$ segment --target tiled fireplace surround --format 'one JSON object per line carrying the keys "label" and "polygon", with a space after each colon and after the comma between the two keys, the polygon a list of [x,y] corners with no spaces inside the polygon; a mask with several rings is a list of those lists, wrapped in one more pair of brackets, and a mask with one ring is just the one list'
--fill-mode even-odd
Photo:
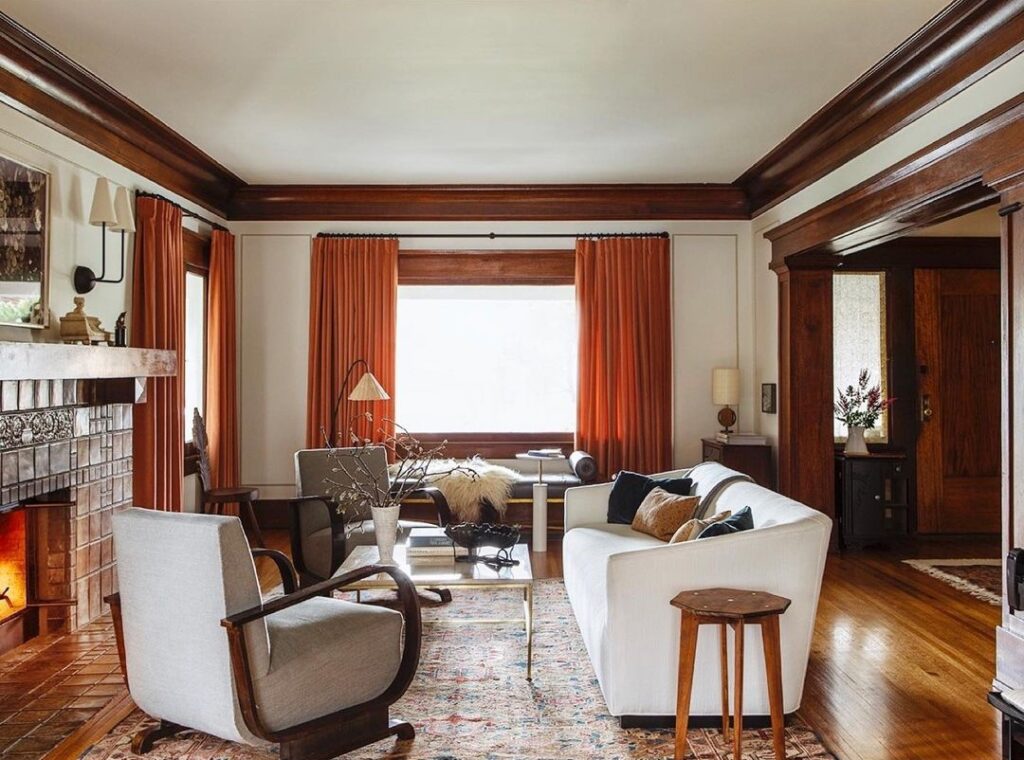
{"label": "tiled fireplace surround", "polygon": [[86,380],[21,380],[0,382],[0,506],[35,501],[69,502],[69,506],[28,509],[30,557],[35,559],[35,585],[29,592],[29,600],[74,600],[76,605],[40,607],[39,632],[73,630],[100,616],[104,610],[103,597],[117,589],[111,530],[112,512],[132,504],[132,404],[91,404],[85,402]]}
{"label": "tiled fireplace surround", "polygon": [[178,369],[175,352],[163,350],[35,343],[0,342],[0,512],[20,509],[25,518],[25,558],[28,568],[27,611],[0,616],[0,652],[38,633],[74,631],[105,613],[104,597],[117,589],[116,566],[112,536],[112,514],[132,504],[133,405],[145,402],[147,378],[174,375]]}

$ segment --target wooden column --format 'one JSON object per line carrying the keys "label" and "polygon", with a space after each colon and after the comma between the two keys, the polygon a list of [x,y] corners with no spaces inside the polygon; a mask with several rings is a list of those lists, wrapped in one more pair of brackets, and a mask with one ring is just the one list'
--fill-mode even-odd
{"label": "wooden column", "polygon": [[[986,183],[1000,191],[1002,224],[1001,250],[1002,384],[1001,430],[1002,434],[1002,547],[1004,556],[1010,548],[1024,546],[1024,388],[1020,387],[1024,379],[1024,209],[1024,155],[1019,155],[985,174]],[[1004,585],[1002,623],[997,629],[996,683],[1007,688],[1024,688],[1024,612],[1012,612],[1006,603],[1006,590]]]}
{"label": "wooden column", "polygon": [[784,266],[775,269],[779,279],[779,491],[834,518],[833,347],[833,274],[832,269],[795,269]]}

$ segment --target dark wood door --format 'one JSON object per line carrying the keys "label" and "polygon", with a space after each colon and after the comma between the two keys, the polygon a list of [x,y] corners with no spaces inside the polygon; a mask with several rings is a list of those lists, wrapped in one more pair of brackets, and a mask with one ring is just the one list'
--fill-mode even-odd
{"label": "dark wood door", "polygon": [[1000,531],[1000,397],[1001,393],[1000,280],[997,270],[954,270],[936,269],[915,271],[915,324],[917,363],[919,370],[919,408],[920,429],[917,445],[917,501],[918,531],[926,533],[994,533]]}

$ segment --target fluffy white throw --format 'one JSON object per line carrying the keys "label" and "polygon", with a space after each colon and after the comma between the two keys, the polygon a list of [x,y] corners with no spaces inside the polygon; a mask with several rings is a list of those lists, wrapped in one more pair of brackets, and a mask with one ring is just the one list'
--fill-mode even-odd
{"label": "fluffy white throw", "polygon": [[443,493],[456,520],[464,522],[476,522],[480,520],[481,502],[487,500],[503,518],[514,485],[520,474],[509,468],[492,464],[479,457],[464,460],[440,459],[429,462],[426,481],[435,486]]}

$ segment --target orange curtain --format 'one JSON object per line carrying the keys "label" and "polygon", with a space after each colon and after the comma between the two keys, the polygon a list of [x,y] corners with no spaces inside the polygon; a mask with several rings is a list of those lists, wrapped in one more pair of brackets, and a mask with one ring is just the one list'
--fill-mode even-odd
{"label": "orange curtain", "polygon": [[577,240],[575,280],[579,322],[579,365],[576,446],[593,454],[603,475],[611,476],[623,469],[652,474],[671,467],[671,369],[672,365],[669,243],[666,238],[626,237]]}
{"label": "orange curtain", "polygon": [[239,464],[236,363],[235,237],[225,230],[214,230],[211,234],[208,311],[208,353],[206,414],[212,486],[217,487],[234,487],[240,483]]}
{"label": "orange curtain", "polygon": [[136,203],[136,226],[132,297],[132,342],[134,346],[174,350],[178,356],[177,374],[170,377],[148,378],[146,403],[136,405],[133,415],[134,501],[136,505],[167,511],[181,511],[184,445],[183,398],[184,298],[184,260],[181,210],[168,202],[141,196]]}
{"label": "orange curtain", "polygon": [[[335,422],[330,418],[349,365],[362,358],[390,396],[394,393],[398,258],[398,240],[391,238],[342,238],[316,237],[312,246],[307,402],[307,446],[316,448],[325,446],[325,431],[338,445],[347,445],[350,430],[362,438],[381,440],[383,428],[390,432],[389,422],[394,416],[394,400],[375,402],[350,402],[346,397],[342,402]],[[354,370],[344,391],[347,397],[366,369],[360,366]],[[361,417],[366,412],[372,413],[374,422]]]}

